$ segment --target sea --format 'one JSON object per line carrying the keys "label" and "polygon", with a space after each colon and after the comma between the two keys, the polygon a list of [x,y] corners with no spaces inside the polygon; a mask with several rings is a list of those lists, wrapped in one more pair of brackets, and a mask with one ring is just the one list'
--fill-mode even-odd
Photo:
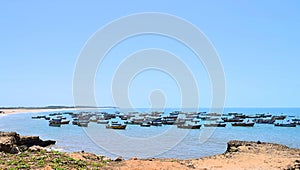
{"label": "sea", "polygon": [[[157,127],[153,126],[149,127],[143,127],[136,125],[128,125],[126,130],[120,130],[106,129],[105,125],[90,122],[88,127],[78,127],[71,124],[58,127],[50,127],[48,121],[43,119],[32,119],[31,116],[43,115],[47,115],[55,112],[45,112],[41,113],[28,113],[0,115],[0,131],[15,131],[22,135],[36,135],[45,140],[49,139],[57,141],[55,145],[50,148],[66,152],[75,152],[79,151],[90,152],[100,155],[104,155],[113,159],[120,156],[126,159],[134,157],[141,158],[177,158],[182,159],[197,158],[224,153],[226,150],[227,142],[231,140],[239,140],[269,142],[283,144],[293,148],[300,148],[300,126],[294,127],[276,127],[271,124],[255,124],[254,127],[232,127],[229,122],[226,127],[210,128],[202,126],[200,129],[179,129],[173,125],[165,125]],[[234,112],[252,115],[259,113],[269,113],[273,115],[279,115],[284,114],[291,116],[300,117],[300,108],[224,108],[223,113]],[[181,111],[190,112],[195,111],[200,112],[211,111],[207,108],[195,109],[178,109],[180,108],[154,109],[140,108],[134,110],[139,112],[160,111],[167,113],[174,111]],[[102,108],[93,111],[102,111],[115,113],[115,111],[128,112],[133,110],[125,109]],[[68,120],[72,120],[70,115],[65,115]],[[73,112],[82,112],[80,111],[74,110]]]}

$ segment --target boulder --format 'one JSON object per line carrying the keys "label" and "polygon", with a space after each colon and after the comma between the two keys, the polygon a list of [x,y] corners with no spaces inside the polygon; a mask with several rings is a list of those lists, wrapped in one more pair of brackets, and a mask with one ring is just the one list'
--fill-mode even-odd
{"label": "boulder", "polygon": [[0,151],[2,151],[10,153],[12,150],[14,146],[18,141],[20,139],[19,134],[18,134],[15,132],[0,132]]}
{"label": "boulder", "polygon": [[56,142],[52,140],[44,140],[46,141],[41,140],[38,136],[21,136],[19,141],[18,144],[19,145],[27,145],[25,146],[30,147],[35,145],[39,146],[44,147],[55,144]]}
{"label": "boulder", "polygon": [[44,148],[40,146],[35,145],[28,148],[28,150],[32,152],[41,151],[42,150],[46,150]]}
{"label": "boulder", "polygon": [[30,147],[35,145],[39,146],[44,147],[57,143],[56,142],[52,140],[48,140],[44,141],[42,140],[37,136],[20,136],[18,133],[14,132],[1,132],[0,130],[0,152],[13,153],[18,153],[26,150]]}
{"label": "boulder", "polygon": [[118,162],[123,161],[124,160],[122,156],[120,156],[116,158],[115,161]]}

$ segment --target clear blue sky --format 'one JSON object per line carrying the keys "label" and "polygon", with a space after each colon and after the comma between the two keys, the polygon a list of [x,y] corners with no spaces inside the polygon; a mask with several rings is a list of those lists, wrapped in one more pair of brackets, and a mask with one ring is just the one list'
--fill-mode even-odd
{"label": "clear blue sky", "polygon": [[[130,14],[142,12],[162,12],[178,16],[192,23],[205,33],[215,47],[223,65],[226,78],[226,106],[247,107],[300,107],[300,83],[300,10],[300,1],[294,0],[283,1],[271,0],[261,1],[257,0],[253,1],[162,1],[158,0],[146,1],[109,1],[105,2],[97,1],[43,1],[0,1],[0,54],[1,60],[0,73],[1,77],[0,88],[0,106],[34,106],[57,105],[73,105],[72,86],[73,74],[77,58],[84,44],[93,33],[111,21]],[[200,87],[200,106],[209,106],[211,98],[209,80],[201,63],[197,64],[187,56],[194,55],[185,48],[169,39],[155,36],[146,36],[130,39],[117,47],[106,57],[98,71],[95,91],[99,105],[113,105],[110,92],[110,81],[114,68],[121,62],[123,57],[137,50],[145,48],[160,48],[169,50],[182,57],[181,59],[190,65]],[[149,71],[137,76],[129,90],[135,107],[149,107],[148,95],[151,90],[156,89],[164,90],[167,98],[167,106],[176,108],[179,103],[178,89],[175,82],[167,76],[157,71]]]}

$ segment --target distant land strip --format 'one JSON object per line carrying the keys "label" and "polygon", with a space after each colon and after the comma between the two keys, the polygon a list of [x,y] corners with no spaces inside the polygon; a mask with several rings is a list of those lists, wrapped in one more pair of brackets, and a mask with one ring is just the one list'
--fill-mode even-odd
{"label": "distant land strip", "polygon": [[25,107],[21,106],[19,107],[0,107],[0,109],[61,109],[68,108],[66,109],[72,108],[76,109],[77,108],[119,108],[115,106],[52,106],[36,107]]}

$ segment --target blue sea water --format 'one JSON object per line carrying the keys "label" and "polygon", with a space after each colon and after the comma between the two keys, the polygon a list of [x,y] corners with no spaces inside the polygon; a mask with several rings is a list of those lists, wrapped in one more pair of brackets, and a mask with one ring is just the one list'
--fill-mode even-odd
{"label": "blue sea water", "polygon": [[[5,115],[0,115],[0,131],[15,131],[23,135],[35,135],[39,136],[43,139],[49,139],[57,141],[56,145],[52,148],[68,152],[79,151],[83,150],[87,152],[92,152],[100,155],[104,155],[113,158],[120,156],[127,158],[133,157],[146,158],[150,157],[163,158],[178,158],[182,159],[191,158],[196,158],[223,153],[226,149],[226,145],[229,140],[240,140],[270,142],[283,144],[293,148],[300,148],[300,126],[293,128],[277,127],[267,124],[257,124],[253,127],[233,127],[229,124],[224,128],[211,128],[203,127],[199,130],[179,129],[175,126],[169,125],[158,127],[142,127],[134,125],[128,125],[126,129],[119,131],[110,129],[106,129],[104,125],[91,122],[87,128],[82,128],[71,124],[58,127],[48,127],[48,121],[41,119],[32,119],[31,116],[42,115],[46,115],[52,112],[46,112],[42,113],[29,113]],[[283,113],[292,116],[300,116],[300,108],[225,108],[223,113],[236,112],[248,114],[267,113],[275,115],[279,115]],[[209,109],[182,109],[185,111],[209,111]],[[164,110],[166,114],[175,110],[183,110],[176,108],[169,108]],[[138,109],[139,112],[148,112],[154,109]],[[119,111],[125,112],[130,111],[127,109]],[[109,110],[110,113],[116,110]],[[163,111],[158,109],[156,111]]]}

